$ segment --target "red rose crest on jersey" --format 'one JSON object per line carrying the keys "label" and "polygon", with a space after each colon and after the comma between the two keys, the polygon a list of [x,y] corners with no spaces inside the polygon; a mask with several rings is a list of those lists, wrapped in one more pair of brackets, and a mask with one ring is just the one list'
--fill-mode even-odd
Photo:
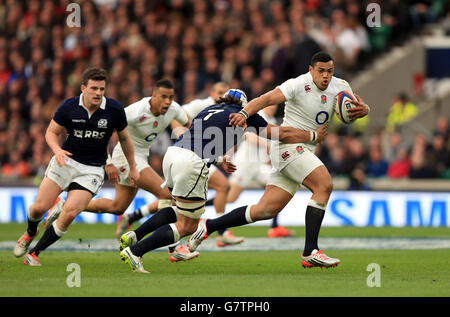
{"label": "red rose crest on jersey", "polygon": [[288,151],[286,151],[282,153],[281,156],[284,161],[286,161],[290,156],[290,155]]}
{"label": "red rose crest on jersey", "polygon": [[302,154],[304,152],[304,148],[303,147],[299,145],[299,146],[296,147],[296,150],[298,154]]}
{"label": "red rose crest on jersey", "polygon": [[156,120],[153,124],[153,128],[154,128],[158,127],[158,123]]}
{"label": "red rose crest on jersey", "polygon": [[324,104],[327,102],[327,96],[326,95],[322,95],[321,98],[321,103]]}

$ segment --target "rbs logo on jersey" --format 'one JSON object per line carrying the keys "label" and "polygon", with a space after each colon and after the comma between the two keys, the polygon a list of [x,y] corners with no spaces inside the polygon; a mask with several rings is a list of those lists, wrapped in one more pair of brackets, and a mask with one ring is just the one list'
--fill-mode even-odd
{"label": "rbs logo on jersey", "polygon": [[74,136],[78,138],[88,138],[99,139],[103,139],[105,136],[106,132],[102,132],[86,130],[79,130],[75,129],[74,132]]}

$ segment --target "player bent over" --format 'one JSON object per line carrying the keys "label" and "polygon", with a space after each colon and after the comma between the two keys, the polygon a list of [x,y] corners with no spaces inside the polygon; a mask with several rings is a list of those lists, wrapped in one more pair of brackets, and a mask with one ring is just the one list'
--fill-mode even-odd
{"label": "player bent over", "polygon": [[[307,206],[305,218],[305,244],[300,263],[305,267],[332,267],[339,264],[341,260],[328,257],[318,246],[318,238],[321,225],[332,189],[332,182],[331,177],[326,167],[314,153],[316,141],[316,136],[312,134],[310,142],[304,142],[296,144],[287,144],[281,140],[272,144],[271,153],[271,162],[275,170],[271,174],[263,196],[256,205],[239,207],[221,217],[214,219],[202,219],[199,223],[198,230],[190,237],[189,244],[191,252],[195,251],[202,241],[212,233],[224,227],[233,227],[271,218],[278,213],[286,206],[302,184],[312,192],[312,196]],[[282,125],[313,131],[321,126],[325,126],[334,113],[333,100],[336,94],[343,90],[351,91],[350,87],[346,81],[334,77],[334,62],[331,56],[324,52],[319,52],[312,57],[309,72],[287,81],[266,94],[254,99],[244,107],[244,112],[230,115],[230,124],[234,126],[245,126],[247,118],[261,109],[273,104],[279,104],[285,102],[285,114]],[[351,110],[353,119],[362,117],[368,114],[370,108],[358,97],[358,101],[353,103],[357,105]]]}
{"label": "player bent over", "polygon": [[[107,75],[103,69],[89,68],[83,74],[81,87],[82,95],[64,101],[56,112],[46,131],[45,138],[54,155],[48,166],[43,180],[39,187],[36,201],[28,208],[28,226],[27,230],[18,241],[14,249],[14,256],[19,257],[25,255],[24,264],[32,266],[40,266],[38,255],[49,246],[61,238],[77,215],[85,209],[92,198],[98,191],[104,182],[104,167],[107,156],[107,148],[112,132],[117,131],[123,151],[130,168],[129,174],[130,184],[134,187],[139,178],[134,157],[133,143],[128,133],[126,117],[123,107],[118,101],[104,97]],[[38,225],[46,211],[50,208],[62,191],[67,191],[67,199],[62,208],[60,216],[51,226],[47,226],[45,233],[33,248],[28,251],[31,242],[39,234]],[[58,140],[65,128],[68,136],[61,147]]]}
{"label": "player bent over", "polygon": [[[208,168],[210,164],[219,165],[226,173],[232,173],[236,167],[226,159],[223,155],[233,148],[244,133],[244,129],[240,127],[236,129],[229,126],[229,115],[241,111],[247,100],[245,94],[241,90],[231,89],[219,100],[219,104],[213,105],[201,111],[193,121],[189,131],[185,132],[167,151],[163,160],[163,171],[165,179],[165,184],[171,191],[177,206],[165,208],[161,210],[135,230],[125,233],[121,238],[121,249],[120,256],[136,272],[148,273],[144,268],[142,262],[142,256],[149,251],[171,244],[192,233],[197,229],[199,219],[204,212],[207,192]],[[256,114],[248,118],[245,128],[251,127],[260,135],[270,138],[279,138],[287,143],[301,142],[310,138],[310,132],[287,127],[279,127],[268,124],[260,115]],[[326,130],[322,128],[316,132],[319,138],[323,139],[326,134]],[[151,235],[144,239],[146,235],[154,230]]]}
{"label": "player bent over", "polygon": [[[214,189],[216,194],[212,201],[217,216],[222,216],[225,212],[225,208],[227,201],[227,195],[230,185],[226,176],[215,166],[211,165],[209,169],[208,188]],[[181,107],[184,111],[190,120],[192,120],[204,109],[212,105],[216,104],[216,101],[225,94],[230,87],[227,83],[221,81],[214,84],[211,89],[208,97],[204,99],[195,99]],[[151,204],[141,207],[130,214],[125,214],[122,216],[118,225],[118,233],[123,234],[131,223],[149,214],[148,210],[151,208]],[[223,229],[217,232],[216,242],[217,246],[222,247],[238,244],[244,241],[243,237],[234,236],[230,230]],[[171,124],[172,130],[177,137],[187,130],[178,121],[173,120]]]}

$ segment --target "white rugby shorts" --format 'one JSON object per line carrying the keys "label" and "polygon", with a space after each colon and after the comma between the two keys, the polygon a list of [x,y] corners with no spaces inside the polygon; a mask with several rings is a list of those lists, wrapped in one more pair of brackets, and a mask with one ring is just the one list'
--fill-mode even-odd
{"label": "white rugby shorts", "polygon": [[163,188],[167,187],[170,189],[173,196],[187,199],[199,199],[206,200],[207,194],[207,186],[209,173],[209,169],[206,163],[196,154],[190,150],[174,146],[169,146],[163,159],[163,171],[165,182],[160,186]]}
{"label": "white rugby shorts", "polygon": [[244,162],[240,161],[235,163],[237,167],[236,171],[229,176],[229,182],[244,188],[264,188],[269,179],[272,170],[271,165],[263,163],[248,162]]}
{"label": "white rugby shorts", "polygon": [[308,149],[300,144],[295,144],[292,146],[283,148],[282,152],[272,154],[279,156],[276,158],[282,161],[286,161],[286,163],[273,168],[269,178],[268,185],[273,185],[281,188],[294,196],[300,187],[304,180],[313,170],[322,165],[324,165],[322,161],[312,152]]}
{"label": "white rugby shorts", "polygon": [[86,165],[78,162],[69,157],[65,165],[61,167],[58,164],[54,156],[53,156],[46,170],[45,175],[48,178],[54,181],[62,190],[66,191],[71,183],[76,183],[87,189],[95,195],[96,195],[103,184],[104,180],[104,170],[102,166],[96,166]]}
{"label": "white rugby shorts", "polygon": [[[125,155],[121,147],[117,145],[113,148],[112,157],[112,162],[115,167],[119,170],[119,175],[120,177],[119,184],[130,187],[129,172],[129,165]],[[139,154],[135,152],[135,157],[136,167],[139,173],[144,169],[150,166],[148,162],[148,155]]]}

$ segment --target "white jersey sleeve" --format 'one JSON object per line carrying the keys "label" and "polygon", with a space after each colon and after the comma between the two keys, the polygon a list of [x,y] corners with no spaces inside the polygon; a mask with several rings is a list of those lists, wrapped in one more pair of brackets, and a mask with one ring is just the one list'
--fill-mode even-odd
{"label": "white jersey sleeve", "polygon": [[215,101],[210,97],[209,97],[205,99],[196,99],[187,104],[183,105],[182,109],[183,109],[191,120],[195,118],[201,111],[207,107],[215,104]]}
{"label": "white jersey sleeve", "polygon": [[188,123],[189,119],[185,111],[183,111],[183,110],[179,104],[175,102],[173,102],[171,106],[172,108],[173,106],[173,110],[175,113],[174,119],[184,126]]}
{"label": "white jersey sleeve", "polygon": [[287,100],[291,99],[295,99],[297,94],[297,89],[296,89],[300,84],[301,86],[301,81],[298,76],[297,78],[293,78],[286,81],[277,87],[278,88],[279,88]]}

